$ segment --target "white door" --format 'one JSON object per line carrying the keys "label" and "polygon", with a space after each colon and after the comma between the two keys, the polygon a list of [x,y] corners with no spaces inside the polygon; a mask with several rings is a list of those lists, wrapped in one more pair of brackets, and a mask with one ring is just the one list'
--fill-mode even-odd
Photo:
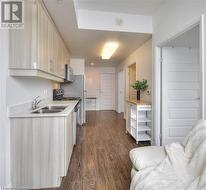
{"label": "white door", "polygon": [[199,62],[199,48],[177,48],[163,47],[162,50],[162,125],[161,130],[162,136],[162,143],[163,145],[168,143],[177,141],[181,142],[195,124],[201,117],[202,111],[202,99],[201,101],[202,87],[201,89],[202,78],[200,70],[201,66]]}
{"label": "white door", "polygon": [[118,71],[118,111],[119,113],[124,112],[124,71],[120,71],[119,73]]}
{"label": "white door", "polygon": [[100,77],[100,109],[103,110],[114,110],[115,108],[115,74],[111,73],[112,74],[108,73],[109,74],[101,74]]}

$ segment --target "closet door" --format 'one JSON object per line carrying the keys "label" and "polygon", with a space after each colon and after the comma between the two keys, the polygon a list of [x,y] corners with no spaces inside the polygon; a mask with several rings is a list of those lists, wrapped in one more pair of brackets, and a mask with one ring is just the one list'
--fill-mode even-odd
{"label": "closet door", "polygon": [[115,108],[115,74],[111,73],[112,74],[108,73],[110,74],[101,74],[100,79],[100,94],[101,110],[114,110]]}
{"label": "closet door", "polygon": [[174,48],[166,47],[162,49],[162,108],[162,143],[163,145],[168,143],[177,141],[181,142],[191,129],[197,122],[201,117],[202,104],[201,97],[202,90],[201,87],[201,76],[199,58],[199,48]]}

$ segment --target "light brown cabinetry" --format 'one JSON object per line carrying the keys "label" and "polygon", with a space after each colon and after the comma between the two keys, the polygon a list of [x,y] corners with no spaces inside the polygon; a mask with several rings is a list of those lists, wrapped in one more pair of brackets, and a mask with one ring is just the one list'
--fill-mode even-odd
{"label": "light brown cabinetry", "polygon": [[31,0],[29,1],[25,1],[24,12],[25,16],[24,29],[20,30],[10,30],[10,54],[11,56],[9,68],[10,70],[10,75],[15,76],[32,76],[41,77],[53,80],[62,82],[65,77],[65,64],[69,64],[69,52],[66,46],[53,22],[48,13],[41,0]]}
{"label": "light brown cabinetry", "polygon": [[72,154],[73,148],[74,142],[73,144],[74,112],[73,110],[68,116],[62,117],[55,116],[53,117],[44,117],[22,118],[14,118],[10,119],[11,125],[11,178],[12,188],[17,189],[38,189],[43,188],[56,187],[60,186],[62,176],[66,176]]}

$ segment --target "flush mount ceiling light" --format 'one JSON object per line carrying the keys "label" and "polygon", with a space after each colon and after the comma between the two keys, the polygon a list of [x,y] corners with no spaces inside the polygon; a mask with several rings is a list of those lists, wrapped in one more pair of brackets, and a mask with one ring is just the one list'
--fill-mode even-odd
{"label": "flush mount ceiling light", "polygon": [[114,53],[118,47],[120,45],[116,42],[107,42],[104,46],[102,53],[102,59],[110,59],[111,57]]}

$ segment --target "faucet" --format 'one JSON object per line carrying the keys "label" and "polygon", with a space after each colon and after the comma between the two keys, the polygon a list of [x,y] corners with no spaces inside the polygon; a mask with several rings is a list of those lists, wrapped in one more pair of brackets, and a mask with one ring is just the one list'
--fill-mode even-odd
{"label": "faucet", "polygon": [[38,100],[39,96],[37,96],[37,98],[36,96],[32,102],[32,109],[34,110],[38,108],[38,104],[43,100]]}

